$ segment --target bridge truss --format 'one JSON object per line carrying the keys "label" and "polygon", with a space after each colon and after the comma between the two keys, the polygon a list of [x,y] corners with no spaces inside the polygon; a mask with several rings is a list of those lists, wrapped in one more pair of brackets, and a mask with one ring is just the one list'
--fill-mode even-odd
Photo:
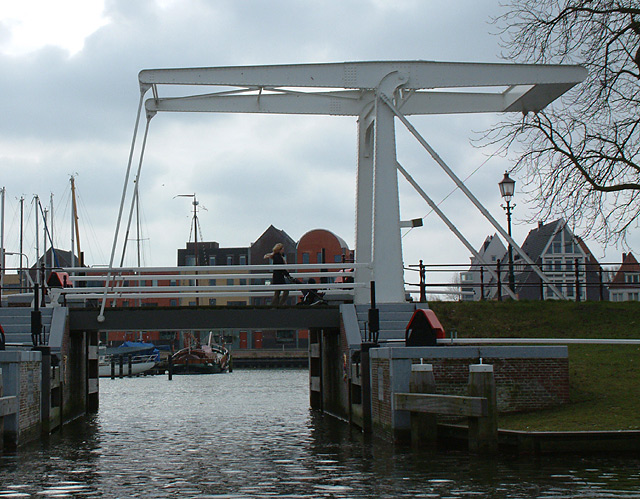
{"label": "bridge truss", "polygon": [[[410,123],[406,116],[456,113],[537,112],[585,78],[586,70],[579,66],[559,66],[413,61],[384,61],[260,66],[160,69],[143,70],[139,74],[140,100],[110,261],[112,267],[116,249],[143,105],[147,121],[136,177],[139,179],[150,119],[159,112],[259,113],[352,116],[358,120],[358,147],[355,254],[357,263],[367,264],[356,268],[356,283],[375,281],[377,298],[380,303],[400,303],[405,301],[398,190],[398,168],[409,181],[408,173],[396,161],[395,118],[399,119],[505,239],[557,294],[562,295],[471,193]],[[480,256],[438,209],[438,214],[481,262]],[[355,303],[367,303],[369,298],[367,288],[355,287]],[[160,89],[169,93],[171,88],[181,90],[180,96],[160,96]],[[143,100],[150,89],[153,97]],[[431,204],[423,190],[420,194]],[[100,315],[103,319],[105,297]]]}

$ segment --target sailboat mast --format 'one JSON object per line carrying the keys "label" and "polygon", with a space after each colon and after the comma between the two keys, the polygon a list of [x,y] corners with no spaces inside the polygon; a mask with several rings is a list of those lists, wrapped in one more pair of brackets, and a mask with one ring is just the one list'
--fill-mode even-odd
{"label": "sailboat mast", "polygon": [[[44,207],[43,214],[43,265],[46,269],[47,260],[46,262],[47,248],[47,235],[48,213],[48,209]],[[50,252],[53,253],[53,251]]]}
{"label": "sailboat mast", "polygon": [[195,192],[193,198],[193,210],[194,232],[194,240],[195,262],[195,266],[199,266],[198,259],[199,261],[198,254],[198,233],[197,229],[198,225],[197,220],[197,207],[198,203],[197,202]]}
{"label": "sailboat mast", "polygon": [[51,243],[51,247],[50,264],[52,270],[55,262],[54,257],[55,250],[54,249],[54,212],[53,193],[50,193],[50,212],[49,210],[50,216],[49,232]]}
{"label": "sailboat mast", "polygon": [[35,236],[36,250],[35,267],[36,277],[36,281],[39,286],[41,284],[40,279],[40,273],[38,270],[38,265],[40,256],[39,249],[39,232],[38,217],[39,199],[38,195],[34,195],[34,202],[35,210],[34,208],[35,218],[35,230],[36,238]]}
{"label": "sailboat mast", "polygon": [[141,268],[141,235],[140,224],[139,201],[139,193],[137,190],[135,199],[136,203],[136,216],[137,248],[137,266]]}
{"label": "sailboat mast", "polygon": [[20,229],[19,240],[20,262],[19,268],[20,274],[20,291],[22,292],[24,276],[23,267],[23,244],[24,210],[24,196],[21,196],[20,201]]}
{"label": "sailboat mast", "polygon": [[[72,206],[72,218],[74,226],[76,238],[77,256],[81,266],[82,263],[82,259],[80,247],[80,243],[79,224],[78,219],[76,198],[75,187],[75,180],[72,175],[70,179],[71,184]],[[72,260],[71,265],[75,264]]]}
{"label": "sailboat mast", "polygon": [[6,188],[2,187],[0,191],[1,195],[0,207],[1,211],[0,226],[0,264],[1,268],[0,277],[0,286],[4,285],[5,267],[5,246],[4,231],[5,227],[4,223],[5,215],[5,200]]}

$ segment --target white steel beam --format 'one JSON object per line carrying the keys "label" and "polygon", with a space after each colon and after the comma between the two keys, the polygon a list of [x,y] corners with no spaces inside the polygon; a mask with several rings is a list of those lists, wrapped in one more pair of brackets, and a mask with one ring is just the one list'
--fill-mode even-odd
{"label": "white steel beam", "polygon": [[[405,299],[399,205],[398,178],[396,166],[395,117],[393,111],[381,101],[393,96],[397,88],[405,82],[407,77],[403,73],[393,72],[382,79],[377,90],[375,113],[373,156],[373,207],[372,250],[372,277],[376,284],[376,301],[380,303],[403,303]],[[360,250],[356,247],[356,254]]]}
{"label": "white steel beam", "polygon": [[[309,92],[260,94],[250,95],[220,95],[216,94],[149,99],[145,102],[146,112],[202,112],[235,113],[300,114],[346,116],[359,116],[367,106],[372,106],[375,97],[372,91],[337,91],[318,93]],[[514,87],[502,92],[447,92],[425,91],[411,93],[398,104],[404,115],[456,114],[461,113],[487,113],[534,110],[539,110],[544,106],[534,86],[527,85]]]}
{"label": "white steel beam", "polygon": [[574,85],[586,78],[586,70],[579,66],[540,65],[496,63],[466,63],[423,61],[374,61],[370,62],[348,62],[340,63],[202,68],[187,68],[143,70],[139,73],[139,82],[146,88],[151,85],[211,85],[231,87],[292,87],[366,89],[373,90],[386,75],[400,71],[409,77],[402,87],[408,90],[436,88],[492,87],[522,85],[538,85],[547,96],[547,103],[562,95],[562,84]]}
{"label": "white steel beam", "polygon": [[[356,184],[355,257],[356,264],[372,262],[373,210],[373,140],[374,128],[372,116],[361,116],[358,121],[358,150]],[[355,282],[370,282],[372,278],[371,268],[359,265],[355,269]],[[370,300],[365,289],[358,288],[355,292],[354,300],[356,304],[366,304]]]}

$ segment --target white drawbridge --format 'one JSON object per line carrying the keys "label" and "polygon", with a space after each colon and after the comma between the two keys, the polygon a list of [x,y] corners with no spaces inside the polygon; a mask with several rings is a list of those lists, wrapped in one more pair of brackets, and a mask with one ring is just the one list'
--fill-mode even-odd
{"label": "white drawbridge", "polygon": [[[533,264],[506,232],[481,205],[405,117],[415,115],[465,113],[514,112],[537,112],[586,77],[586,70],[579,66],[559,66],[411,61],[386,61],[315,64],[142,70],[139,74],[140,100],[110,262],[112,268],[117,244],[142,108],[146,109],[147,122],[136,177],[139,178],[150,120],[158,112],[264,113],[351,116],[358,118],[358,151],[355,254],[357,263],[368,264],[356,267],[356,282],[376,281],[376,298],[379,303],[400,303],[405,301],[398,192],[398,167],[407,176],[396,160],[395,119],[399,119],[527,263]],[[172,86],[207,88],[209,92],[177,97],[160,97],[160,88]],[[366,304],[369,298],[366,288],[356,288],[355,303]],[[144,96],[151,88],[153,96],[145,101]],[[552,290],[554,285],[540,272]],[[472,249],[457,231],[457,236]]]}

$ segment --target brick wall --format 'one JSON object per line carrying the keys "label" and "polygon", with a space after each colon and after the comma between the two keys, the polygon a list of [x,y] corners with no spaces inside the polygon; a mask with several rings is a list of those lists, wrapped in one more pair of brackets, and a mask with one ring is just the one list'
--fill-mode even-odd
{"label": "brick wall", "polygon": [[[568,359],[537,359],[533,358],[519,359],[484,358],[483,363],[494,365],[494,375],[496,383],[498,410],[502,412],[514,412],[544,409],[569,402],[569,370]],[[432,363],[437,393],[453,395],[466,395],[469,375],[469,365],[477,363],[477,359],[437,359],[423,358],[423,363]],[[412,363],[418,363],[417,359]]]}
{"label": "brick wall", "polygon": [[374,358],[371,362],[371,369],[372,373],[371,384],[371,390],[372,420],[374,428],[374,432],[378,435],[388,440],[393,439],[392,428],[391,394],[390,371],[390,363],[388,359],[380,359]]}
{"label": "brick wall", "polygon": [[392,392],[409,392],[410,364],[422,362],[432,364],[437,393],[452,395],[467,395],[469,374],[469,365],[481,362],[493,365],[499,412],[513,412],[539,410],[556,406],[569,402],[569,363],[566,347],[421,347],[405,348],[379,348],[371,351],[371,382],[372,418],[376,434],[391,441],[397,438],[399,433],[408,429],[408,414],[404,411],[392,411]]}
{"label": "brick wall", "polygon": [[21,434],[32,431],[36,431],[39,427],[40,423],[41,401],[41,361],[25,361],[20,363],[19,367],[20,371],[20,397],[19,404],[20,408],[19,429]]}

